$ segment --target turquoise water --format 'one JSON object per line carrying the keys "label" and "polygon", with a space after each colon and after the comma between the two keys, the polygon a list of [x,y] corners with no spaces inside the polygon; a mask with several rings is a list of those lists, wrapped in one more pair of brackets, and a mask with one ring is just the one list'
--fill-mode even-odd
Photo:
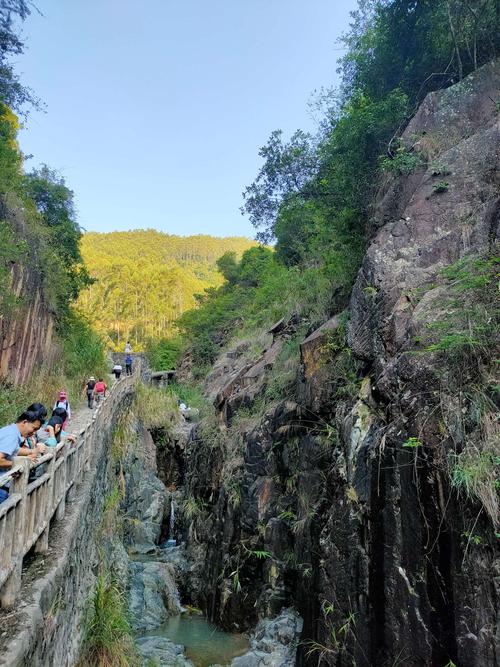
{"label": "turquoise water", "polygon": [[244,654],[249,648],[248,638],[242,634],[227,633],[217,628],[202,617],[190,615],[181,615],[170,618],[167,622],[150,633],[155,636],[164,636],[176,644],[183,644],[186,648],[186,655],[198,667],[208,667],[213,664],[228,664],[232,658]]}

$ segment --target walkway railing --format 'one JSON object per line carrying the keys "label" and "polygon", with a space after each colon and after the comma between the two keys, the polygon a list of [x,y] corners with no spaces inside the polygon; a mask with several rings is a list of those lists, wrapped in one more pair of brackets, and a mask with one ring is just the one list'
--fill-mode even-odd
{"label": "walkway railing", "polygon": [[[66,503],[72,501],[75,487],[82,482],[92,468],[92,463],[98,457],[103,440],[102,436],[117,406],[125,395],[131,393],[139,375],[137,368],[134,375],[125,377],[116,382],[94,412],[92,422],[79,433],[75,444],[64,441],[36,460],[34,465],[25,457],[14,457],[12,467],[6,474],[0,475],[0,488],[10,483],[9,496],[0,506],[0,603],[2,607],[10,607],[15,601],[20,591],[23,559],[33,546],[38,554],[48,550],[51,519],[63,519],[65,512]],[[41,475],[29,482],[30,471],[39,469],[42,465]]]}

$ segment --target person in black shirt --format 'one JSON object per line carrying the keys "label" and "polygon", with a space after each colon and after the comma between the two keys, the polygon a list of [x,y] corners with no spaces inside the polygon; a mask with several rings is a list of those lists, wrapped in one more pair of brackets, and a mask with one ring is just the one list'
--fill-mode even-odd
{"label": "person in black shirt", "polygon": [[85,386],[85,390],[87,397],[88,405],[89,409],[93,409],[94,391],[96,383],[95,377],[91,376],[87,382]]}

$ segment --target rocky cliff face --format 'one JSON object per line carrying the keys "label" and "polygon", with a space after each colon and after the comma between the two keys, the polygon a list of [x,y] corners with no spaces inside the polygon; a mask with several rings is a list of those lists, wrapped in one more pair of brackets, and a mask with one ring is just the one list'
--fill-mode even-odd
{"label": "rocky cliff face", "polygon": [[207,381],[207,393],[214,401],[218,416],[214,424],[200,423],[183,449],[176,485],[184,485],[184,537],[191,562],[185,594],[223,626],[243,628],[292,605],[304,620],[298,664],[383,667],[387,665],[492,667],[498,662],[498,533],[494,532],[499,510],[492,480],[499,457],[490,350],[494,326],[491,269],[500,213],[498,92],[500,88],[500,63],[487,65],[453,88],[429,95],[403,135],[403,146],[416,160],[412,174],[388,177],[378,196],[373,215],[373,235],[356,282],[348,309],[302,339],[295,383],[287,400],[277,400],[257,411],[255,407],[284,345],[300,324],[293,318],[274,327],[261,356],[252,356],[250,345],[241,344],[221,357]]}
{"label": "rocky cliff face", "polygon": [[5,378],[16,384],[24,383],[31,375],[35,367],[42,363],[50,366],[55,357],[56,351],[53,344],[54,319],[43,291],[42,278],[35,259],[37,252],[36,243],[33,239],[20,211],[9,208],[5,203],[0,202],[0,215],[2,219],[8,219],[18,239],[25,239],[28,245],[28,260],[24,263],[17,263],[12,266],[12,281],[11,286],[14,293],[20,300],[20,304],[9,314],[0,317],[0,378]]}

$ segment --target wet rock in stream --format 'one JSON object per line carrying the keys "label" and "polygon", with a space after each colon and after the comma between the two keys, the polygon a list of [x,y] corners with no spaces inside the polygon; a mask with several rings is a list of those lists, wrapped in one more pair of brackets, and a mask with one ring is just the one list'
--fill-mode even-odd
{"label": "wet rock in stream", "polygon": [[296,663],[296,653],[303,625],[301,617],[292,609],[285,609],[274,619],[264,619],[259,622],[250,643],[251,647],[250,651],[241,656],[234,658],[231,663],[231,667],[293,667]]}
{"label": "wet rock in stream", "polygon": [[156,667],[193,667],[193,663],[184,656],[184,646],[175,644],[164,637],[156,636],[150,636],[137,639],[136,644],[140,654],[144,659],[143,665],[146,667],[153,660]]}
{"label": "wet rock in stream", "polygon": [[175,580],[175,574],[173,566],[162,562],[132,562],[130,564],[130,610],[132,618],[132,625],[135,630],[145,630],[154,629],[172,615],[180,614],[181,607]]}

